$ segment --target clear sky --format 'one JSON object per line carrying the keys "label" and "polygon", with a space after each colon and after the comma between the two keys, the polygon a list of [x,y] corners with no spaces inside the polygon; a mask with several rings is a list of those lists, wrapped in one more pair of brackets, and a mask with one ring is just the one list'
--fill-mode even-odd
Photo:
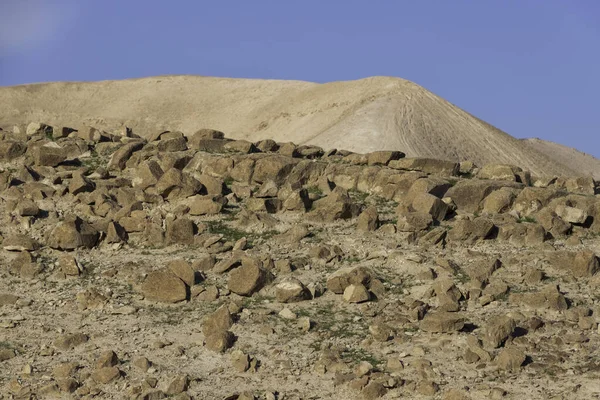
{"label": "clear sky", "polygon": [[166,74],[192,74],[214,76],[304,80],[319,82],[356,79],[376,75],[397,76],[416,82],[480,118],[517,137],[537,137],[562,143],[600,157],[600,1],[596,0],[301,0],[178,1],[156,0],[0,0],[0,86],[56,80],[96,80],[129,78]]}

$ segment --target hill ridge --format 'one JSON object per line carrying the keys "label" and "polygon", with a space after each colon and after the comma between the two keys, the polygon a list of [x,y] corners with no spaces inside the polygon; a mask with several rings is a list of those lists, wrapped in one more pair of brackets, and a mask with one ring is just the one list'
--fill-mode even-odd
{"label": "hill ridge", "polygon": [[0,126],[38,121],[56,125],[75,123],[110,130],[126,125],[145,136],[157,129],[180,130],[188,135],[200,128],[208,127],[224,131],[229,137],[254,141],[267,138],[304,144],[313,144],[328,148],[341,148],[364,153],[377,150],[400,150],[413,157],[428,157],[458,161],[471,160],[480,165],[491,163],[511,163],[530,170],[537,175],[578,175],[582,165],[589,165],[583,171],[600,179],[600,165],[579,160],[582,156],[562,155],[566,148],[554,146],[522,146],[522,142],[413,82],[400,78],[379,76],[350,81],[323,83],[281,80],[245,79],[183,75],[165,75],[143,78],[89,82],[51,82],[0,88],[0,97],[6,100],[0,103]]}

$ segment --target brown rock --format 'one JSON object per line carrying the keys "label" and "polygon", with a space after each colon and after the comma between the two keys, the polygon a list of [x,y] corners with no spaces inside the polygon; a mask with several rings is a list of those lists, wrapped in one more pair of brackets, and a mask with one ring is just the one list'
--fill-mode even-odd
{"label": "brown rock", "polygon": [[93,182],[82,174],[80,171],[79,173],[74,173],[72,178],[69,184],[69,192],[74,195],[85,192],[90,192],[94,190],[95,186]]}
{"label": "brown rock", "polygon": [[48,245],[53,248],[64,250],[72,250],[81,247],[91,248],[95,246],[99,238],[99,233],[91,225],[77,217],[66,219],[55,227],[48,240]]}
{"label": "brown rock", "polygon": [[365,267],[346,267],[338,270],[328,277],[327,282],[327,289],[337,294],[342,294],[349,285],[354,284],[356,285],[361,284],[367,284],[370,282],[372,275],[371,271]]}
{"label": "brown rock", "polygon": [[7,140],[3,141],[0,141],[0,159],[6,161],[11,161],[23,155],[27,151],[27,146],[24,142],[12,140]]}
{"label": "brown rock", "polygon": [[481,203],[488,195],[494,191],[504,187],[521,188],[523,184],[514,183],[510,184],[506,182],[502,182],[491,180],[464,180],[459,182],[454,186],[448,190],[445,196],[451,198],[456,205],[458,210],[472,213],[477,212],[480,208]]}
{"label": "brown rock", "polygon": [[242,263],[242,266],[235,269],[230,273],[228,284],[228,288],[233,292],[240,295],[245,296],[251,295],[262,287],[266,280],[267,276],[266,272],[257,263],[251,262]]}
{"label": "brown rock", "polygon": [[223,305],[218,309],[214,312],[208,315],[204,320],[202,326],[203,333],[206,337],[214,334],[218,332],[227,331],[233,324],[233,319],[227,306]]}
{"label": "brown rock", "polygon": [[387,165],[390,161],[394,160],[398,160],[404,157],[406,155],[399,151],[375,151],[367,154],[367,161],[368,165]]}
{"label": "brown rock", "polygon": [[428,313],[421,322],[420,327],[423,331],[435,333],[447,333],[459,331],[465,326],[465,318],[456,313],[440,312],[436,313]]}
{"label": "brown rock", "polygon": [[192,245],[194,242],[195,230],[195,226],[193,222],[187,218],[179,218],[173,221],[167,223],[166,240],[168,244],[177,244]]}
{"label": "brown rock", "polygon": [[367,232],[374,231],[378,228],[379,220],[376,206],[372,206],[365,209],[359,216],[357,220],[357,229],[360,231]]}
{"label": "brown rock", "polygon": [[427,193],[417,193],[413,198],[411,206],[414,211],[423,213],[431,215],[434,220],[438,221],[443,221],[449,211],[449,206],[437,197],[431,194]]}
{"label": "brown rock", "polygon": [[187,300],[187,289],[184,282],[170,271],[154,271],[149,273],[142,285],[142,292],[148,300],[171,303]]}
{"label": "brown rock", "polygon": [[187,285],[191,287],[195,284],[195,272],[188,262],[183,259],[178,259],[172,261],[167,264],[167,268],[176,276],[180,279]]}
{"label": "brown rock", "polygon": [[206,337],[205,340],[206,346],[209,350],[217,352],[224,352],[234,344],[235,336],[229,331],[218,331]]}
{"label": "brown rock", "polygon": [[113,366],[114,367],[106,367],[97,369],[91,374],[91,378],[97,383],[102,384],[107,384],[116,379],[120,377],[121,372],[118,368]]}
{"label": "brown rock", "polygon": [[97,369],[112,367],[116,366],[119,362],[118,356],[115,352],[111,350],[106,351],[102,352],[96,361],[95,366],[96,370]]}
{"label": "brown rock", "polygon": [[0,350],[0,362],[6,361],[15,357],[16,355],[15,351],[13,349],[3,348],[1,349]]}
{"label": "brown rock", "polygon": [[514,348],[506,348],[501,350],[497,357],[496,356],[495,362],[499,369],[513,372],[519,370],[522,365],[526,360],[526,356],[525,353],[518,349]]}
{"label": "brown rock", "polygon": [[63,335],[58,338],[54,341],[54,347],[60,350],[66,351],[74,348],[82,344],[87,342],[90,338],[88,336],[82,333],[78,333],[74,334],[69,334]]}
{"label": "brown rock", "polygon": [[170,396],[176,395],[185,392],[188,388],[190,380],[188,375],[180,375],[173,378],[170,382],[165,393]]}
{"label": "brown rock", "polygon": [[35,147],[33,151],[33,156],[35,165],[40,166],[46,166],[55,167],[61,163],[66,160],[66,157],[64,149],[54,142],[51,142],[44,145]]}
{"label": "brown rock", "polygon": [[377,399],[386,395],[388,391],[380,382],[371,381],[363,388],[361,392],[363,397],[367,400],[372,400]]}
{"label": "brown rock", "polygon": [[511,335],[516,327],[516,322],[511,318],[507,316],[501,316],[499,317],[490,318],[485,327],[485,333],[483,339],[485,346],[492,348],[497,348],[503,345],[503,344]]}
{"label": "brown rock", "polygon": [[473,243],[482,240],[488,239],[493,233],[495,226],[493,222],[486,218],[481,217],[473,220],[460,220],[455,223],[452,230],[448,234],[448,239],[455,241],[464,241],[469,243]]}
{"label": "brown rock", "polygon": [[126,144],[113,153],[109,161],[107,168],[110,170],[121,170],[125,169],[127,161],[129,160],[133,152],[137,151],[143,148],[144,144],[142,141],[135,141]]}
{"label": "brown rock", "polygon": [[192,215],[215,215],[220,213],[223,207],[222,203],[215,201],[210,197],[194,196],[189,205],[190,209],[189,214]]}
{"label": "brown rock", "polygon": [[8,251],[17,251],[21,252],[28,251],[32,251],[36,250],[39,246],[39,244],[28,236],[23,234],[16,234],[7,237],[2,244],[3,248]]}

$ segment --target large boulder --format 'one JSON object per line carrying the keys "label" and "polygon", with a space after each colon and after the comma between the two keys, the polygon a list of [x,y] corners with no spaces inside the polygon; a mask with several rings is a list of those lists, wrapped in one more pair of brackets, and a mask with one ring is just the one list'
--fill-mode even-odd
{"label": "large boulder", "polygon": [[486,218],[481,217],[473,220],[458,220],[448,234],[448,238],[453,241],[463,241],[471,243],[490,238],[490,237],[494,231],[495,227],[494,223],[490,220]]}
{"label": "large boulder", "polygon": [[187,289],[185,283],[178,277],[170,271],[164,270],[159,271],[154,271],[148,274],[141,287],[143,293],[146,299],[159,302],[174,303],[186,300],[187,296]]}
{"label": "large boulder", "polygon": [[419,171],[431,174],[446,175],[454,176],[458,175],[459,169],[459,163],[443,160],[427,158],[404,158],[388,162],[388,166],[395,169],[415,171]]}
{"label": "large boulder", "polygon": [[268,156],[264,156],[256,160],[252,177],[253,180],[258,183],[262,183],[269,180],[273,181],[278,185],[282,184],[298,162],[298,160],[288,157],[277,155],[270,155]]}
{"label": "large boulder", "polygon": [[0,160],[5,161],[11,161],[14,159],[19,157],[25,153],[27,149],[27,145],[23,142],[14,140],[6,140],[0,142]]}
{"label": "large boulder", "polygon": [[459,182],[447,191],[445,195],[446,197],[450,197],[460,211],[472,213],[479,211],[483,200],[491,193],[504,187],[520,188],[524,185],[517,183],[513,183],[490,180],[464,180]]}
{"label": "large boulder", "polygon": [[600,269],[600,263],[598,258],[595,253],[589,250],[578,251],[580,252],[566,251],[559,251],[549,254],[546,259],[551,266],[559,270],[569,270],[576,278],[590,277],[596,274]]}
{"label": "large boulder", "polygon": [[443,312],[437,312],[435,313],[428,313],[421,322],[420,329],[426,332],[437,333],[447,333],[459,331],[465,326],[465,318],[461,315],[457,313]]}
{"label": "large boulder", "polygon": [[360,285],[358,284],[368,285],[372,277],[372,273],[367,267],[345,267],[336,271],[328,277],[326,285],[327,285],[327,289],[337,294],[342,294],[348,286],[353,285]]}
{"label": "large boulder", "polygon": [[267,272],[262,267],[261,263],[257,260],[249,259],[244,259],[241,266],[233,270],[230,274],[228,282],[228,289],[239,295],[248,296],[261,289],[267,279]]}
{"label": "large boulder", "polygon": [[327,196],[318,200],[313,203],[313,210],[310,214],[311,218],[322,221],[331,222],[340,219],[346,219],[355,217],[359,215],[361,210],[361,206],[353,203],[346,190],[337,187]]}
{"label": "large boulder", "polygon": [[519,167],[513,165],[505,164],[487,164],[482,167],[479,171],[477,175],[478,179],[482,179],[503,180],[507,181],[520,182],[527,184],[531,182],[522,180],[523,176],[523,170]]}
{"label": "large boulder", "polygon": [[112,154],[108,164],[108,170],[121,170],[125,169],[127,162],[135,151],[142,149],[144,145],[144,141],[134,141],[124,145]]}
{"label": "large boulder", "polygon": [[97,244],[99,237],[99,232],[89,224],[78,217],[70,217],[72,218],[67,218],[53,229],[47,241],[48,245],[53,248],[63,250],[73,250],[81,247],[92,248]]}
{"label": "large boulder", "polygon": [[61,146],[54,142],[50,142],[40,146],[34,147],[33,152],[33,156],[35,165],[40,166],[46,166],[55,167],[61,163],[66,160],[66,155],[64,150]]}
{"label": "large boulder", "polygon": [[449,210],[449,206],[437,197],[431,194],[427,193],[419,193],[414,195],[411,206],[414,211],[425,213],[431,215],[434,220],[439,221],[443,221],[445,218]]}

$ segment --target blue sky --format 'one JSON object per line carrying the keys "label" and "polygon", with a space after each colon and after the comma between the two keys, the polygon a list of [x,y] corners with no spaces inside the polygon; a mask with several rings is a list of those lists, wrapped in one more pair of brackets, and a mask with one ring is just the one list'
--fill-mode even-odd
{"label": "blue sky", "polygon": [[191,74],[216,76],[305,80],[319,82],[356,79],[376,75],[396,76],[414,81],[480,118],[517,137],[537,137],[562,143],[600,157],[600,1],[592,0],[409,0],[386,1],[322,0],[284,1],[268,0],[211,1],[93,0],[0,0],[0,86],[46,81],[119,79],[165,74]]}

